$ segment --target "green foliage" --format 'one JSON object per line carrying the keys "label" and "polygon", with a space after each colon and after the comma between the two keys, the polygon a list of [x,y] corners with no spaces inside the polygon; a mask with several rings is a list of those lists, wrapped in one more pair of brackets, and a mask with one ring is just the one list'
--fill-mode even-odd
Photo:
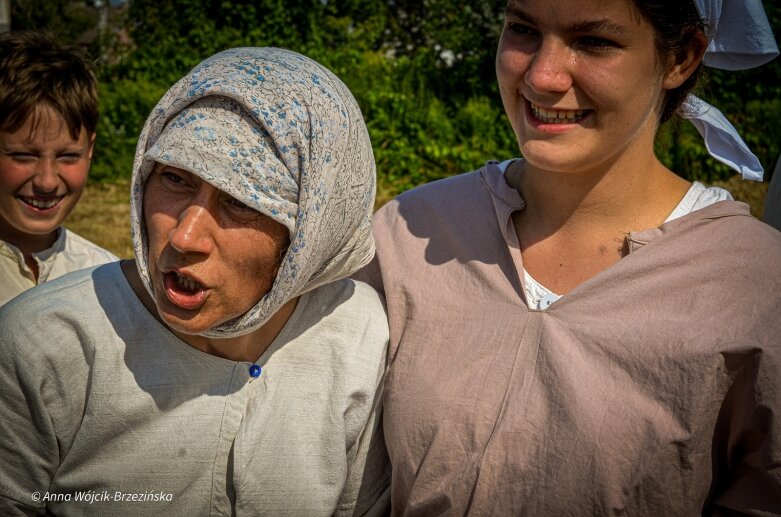
{"label": "green foliage", "polygon": [[[129,177],[138,134],[148,113],[166,89],[204,58],[229,47],[274,45],[303,52],[333,70],[354,93],[366,118],[374,147],[381,187],[388,196],[421,183],[479,167],[487,160],[517,156],[518,146],[503,113],[494,75],[494,59],[506,0],[166,0],[133,0],[117,30],[123,35],[112,42],[100,41],[101,115],[92,178],[104,182]],[[719,107],[736,126],[767,169],[771,169],[781,149],[781,60],[747,72],[708,71],[700,96]],[[666,124],[660,131],[656,149],[664,163],[687,178],[708,181],[727,179],[735,173],[709,156],[692,125],[679,121]],[[94,31],[96,11],[80,3],[61,0],[13,1],[14,28],[48,28],[73,42],[84,32]],[[775,32],[781,31],[781,3],[764,3]]]}
{"label": "green foliage", "polygon": [[90,180],[101,182],[112,182],[130,177],[138,135],[150,111],[168,88],[169,84],[123,79],[111,82],[105,81],[101,83],[99,90],[101,110],[93,161],[90,173]]}
{"label": "green foliage", "polygon": [[77,41],[80,36],[95,29],[97,25],[97,13],[95,9],[87,7],[85,3],[72,2],[65,0],[12,0],[10,10],[12,17],[12,30],[36,30],[45,29],[57,35],[65,43],[71,44]]}

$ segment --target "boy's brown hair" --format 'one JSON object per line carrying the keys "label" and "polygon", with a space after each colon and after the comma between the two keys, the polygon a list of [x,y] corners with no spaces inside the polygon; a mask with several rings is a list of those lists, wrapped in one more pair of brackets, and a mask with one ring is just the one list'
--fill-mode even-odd
{"label": "boy's brown hair", "polygon": [[0,132],[15,132],[32,116],[34,129],[40,121],[41,106],[46,105],[61,115],[73,139],[77,139],[83,126],[89,135],[95,132],[98,119],[98,102],[97,81],[93,65],[78,48],[60,45],[51,34],[29,31],[16,31],[0,35]]}

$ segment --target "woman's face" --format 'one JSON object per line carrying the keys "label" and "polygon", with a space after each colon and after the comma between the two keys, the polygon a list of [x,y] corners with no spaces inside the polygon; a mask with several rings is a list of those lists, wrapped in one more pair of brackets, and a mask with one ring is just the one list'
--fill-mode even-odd
{"label": "woman's face", "polygon": [[503,103],[524,157],[536,168],[566,172],[574,172],[594,168],[626,151],[634,152],[642,159],[650,159],[655,131],[664,88],[674,87],[664,72],[665,67],[655,48],[653,27],[634,9],[629,0],[510,0],[506,9],[506,17],[497,55],[497,76]]}
{"label": "woman's face", "polygon": [[143,213],[148,241],[148,266],[156,305],[161,318],[174,330],[187,334],[198,334],[243,314],[253,306],[271,289],[288,241],[288,230],[282,225],[250,208],[198,177],[184,170],[158,164],[147,180],[144,192]]}

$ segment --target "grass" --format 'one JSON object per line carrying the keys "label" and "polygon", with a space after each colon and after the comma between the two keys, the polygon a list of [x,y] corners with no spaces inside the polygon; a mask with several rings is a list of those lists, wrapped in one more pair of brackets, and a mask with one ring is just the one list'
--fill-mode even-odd
{"label": "grass", "polygon": [[[125,183],[89,185],[81,200],[66,222],[65,226],[93,242],[111,251],[121,258],[132,258],[133,253],[130,235],[129,212],[129,183]],[[727,181],[713,183],[731,192],[735,198],[750,205],[752,214],[760,219],[768,189],[768,184],[741,180],[738,175]],[[378,203],[389,201],[386,189],[380,184],[379,188]]]}
{"label": "grass", "polygon": [[133,252],[130,234],[129,204],[130,192],[129,183],[89,185],[77,206],[65,222],[65,226],[69,229],[115,254],[121,258],[133,258]]}

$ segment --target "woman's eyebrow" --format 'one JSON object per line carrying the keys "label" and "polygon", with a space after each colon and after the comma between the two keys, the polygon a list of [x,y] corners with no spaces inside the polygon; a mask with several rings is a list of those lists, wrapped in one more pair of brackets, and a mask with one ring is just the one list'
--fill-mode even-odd
{"label": "woman's eyebrow", "polygon": [[[618,35],[626,35],[629,31],[624,27],[606,18],[604,19],[579,21],[569,25],[566,29],[567,32],[578,33],[604,33]],[[534,18],[518,6],[513,4],[508,4],[505,10],[505,16],[516,18],[536,26]]]}

